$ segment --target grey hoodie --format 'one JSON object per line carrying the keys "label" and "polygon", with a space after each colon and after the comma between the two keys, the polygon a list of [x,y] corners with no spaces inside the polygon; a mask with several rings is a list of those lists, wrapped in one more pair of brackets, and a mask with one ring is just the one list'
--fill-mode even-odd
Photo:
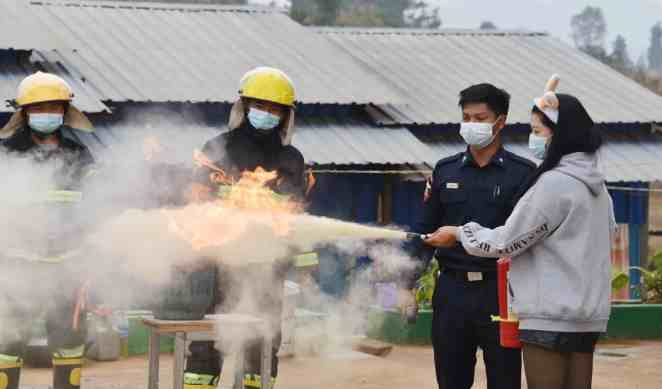
{"label": "grey hoodie", "polygon": [[605,185],[604,177],[597,168],[597,158],[596,154],[574,153],[563,157],[558,166],[542,175],[520,200],[504,226],[493,229],[487,229],[475,223],[469,223],[458,229],[458,238],[468,253],[482,257],[513,257],[509,278],[512,294],[513,311],[520,318],[520,328],[538,330],[566,332],[605,332],[610,312],[612,236],[615,226],[612,202]]}

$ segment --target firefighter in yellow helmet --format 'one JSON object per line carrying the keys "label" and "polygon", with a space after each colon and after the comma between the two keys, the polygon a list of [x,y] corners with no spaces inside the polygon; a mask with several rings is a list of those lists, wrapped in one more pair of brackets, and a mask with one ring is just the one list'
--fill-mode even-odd
{"label": "firefighter in yellow helmet", "polygon": [[66,162],[57,176],[59,189],[68,189],[76,185],[78,180],[89,170],[94,161],[90,151],[79,141],[78,132],[93,132],[93,126],[84,114],[71,104],[73,97],[72,90],[65,80],[55,75],[42,72],[38,72],[27,77],[19,84],[17,96],[14,102],[17,110],[6,125],[0,131],[0,147],[10,153],[27,153],[37,161],[52,161],[60,159]]}
{"label": "firefighter in yellow helmet", "polygon": [[[278,194],[291,196],[303,200],[306,185],[303,156],[291,143],[293,133],[295,90],[293,83],[285,73],[277,69],[266,67],[259,67],[247,73],[240,81],[239,98],[232,108],[228,125],[229,131],[209,140],[202,149],[206,157],[232,177],[237,178],[242,171],[253,171],[258,167],[277,172],[277,178],[270,187]],[[262,386],[260,375],[261,342],[254,342],[246,348],[244,366],[244,388],[273,388],[278,367],[277,355],[281,338],[281,319],[284,281],[289,262],[275,265],[256,265],[243,268],[222,268],[217,273],[218,294],[217,303],[224,309],[232,309],[242,291],[247,289],[257,306],[255,314],[265,317],[269,322],[274,343],[271,367],[272,379],[269,385]],[[222,356],[214,347],[214,342],[193,342],[190,347],[191,354],[188,359],[184,379],[186,389],[214,389],[221,374]],[[197,198],[209,198],[216,195],[218,187],[214,181],[214,172],[206,168],[200,168],[197,173],[197,182],[194,187]]]}
{"label": "firefighter in yellow helmet", "polygon": [[[79,142],[76,133],[80,131],[92,132],[92,125],[86,117],[71,104],[73,97],[72,90],[64,80],[52,74],[38,72],[26,78],[20,83],[15,104],[17,110],[10,120],[0,131],[0,151],[5,159],[17,155],[33,160],[35,168],[46,165],[55,168],[53,182],[62,191],[54,191],[55,197],[48,199],[49,206],[44,206],[48,215],[46,219],[35,220],[35,225],[48,227],[47,237],[34,236],[34,247],[18,248],[19,254],[4,247],[0,257],[0,271],[3,275],[14,274],[17,280],[34,279],[32,283],[19,288],[11,287],[2,282],[0,286],[0,300],[3,306],[0,312],[0,389],[18,389],[20,370],[34,320],[45,311],[49,350],[52,354],[52,362],[54,370],[54,389],[74,389],[80,386],[81,364],[86,334],[85,321],[85,311],[80,305],[82,293],[79,280],[66,280],[60,265],[62,259],[59,234],[70,226],[72,215],[56,204],[76,202],[80,181],[94,162],[90,151]],[[56,219],[53,231],[49,230],[52,219]],[[21,301],[24,299],[41,300],[37,301]]]}

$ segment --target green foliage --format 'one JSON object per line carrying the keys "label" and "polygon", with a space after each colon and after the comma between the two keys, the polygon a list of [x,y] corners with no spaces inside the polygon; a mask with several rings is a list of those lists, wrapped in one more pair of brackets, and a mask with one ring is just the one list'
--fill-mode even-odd
{"label": "green foliage", "polygon": [[290,15],[294,20],[306,25],[318,25],[362,27],[401,27],[424,28],[438,28],[441,24],[438,7],[430,6],[426,1],[420,0],[292,0]]}
{"label": "green foliage", "polygon": [[404,24],[408,27],[415,28],[425,28],[436,29],[441,27],[442,22],[439,13],[439,8],[437,7],[430,6],[424,1],[408,1],[408,8],[402,11]]}
{"label": "green foliage", "polygon": [[649,259],[650,265],[649,265],[652,270],[662,270],[662,251],[661,251],[659,252],[658,252],[650,258]]}
{"label": "green foliage", "polygon": [[293,0],[290,9],[290,14],[291,18],[305,25],[334,25],[343,1],[344,0]]}
{"label": "green foliage", "polygon": [[432,305],[432,298],[436,284],[439,267],[437,260],[433,259],[430,263],[426,271],[418,281],[418,288],[416,292],[416,300],[420,309],[429,309]]}
{"label": "green foliage", "polygon": [[662,251],[649,258],[649,264],[648,269],[637,268],[642,272],[645,292],[645,301],[652,303],[662,303]]}
{"label": "green foliage", "polygon": [[[641,273],[643,280],[644,294],[643,292],[644,301],[648,303],[662,303],[662,252],[658,252],[653,256],[649,258],[649,264],[648,269],[639,267],[632,267],[631,269],[637,270]],[[614,282],[612,280],[612,286],[614,286]]]}
{"label": "green foliage", "polygon": [[479,29],[480,28],[482,30],[496,30],[497,28],[497,27],[493,22],[489,21],[483,21],[480,25]]}
{"label": "green foliage", "polygon": [[629,281],[629,275],[624,272],[619,272],[615,274],[614,274],[612,278],[611,285],[613,293],[614,292],[616,292],[626,287]]}
{"label": "green foliage", "polygon": [[628,53],[627,44],[625,38],[619,34],[614,41],[612,45],[612,52],[608,58],[608,64],[613,68],[617,70],[622,73],[627,75],[631,73],[633,65]]}

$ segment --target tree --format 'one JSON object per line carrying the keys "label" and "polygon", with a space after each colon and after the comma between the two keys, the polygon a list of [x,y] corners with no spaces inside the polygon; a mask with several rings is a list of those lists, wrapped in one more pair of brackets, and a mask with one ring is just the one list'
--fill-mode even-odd
{"label": "tree", "polygon": [[437,28],[442,24],[439,15],[439,6],[430,6],[426,0],[292,0],[290,14],[293,19],[303,24],[310,25],[334,25],[364,27],[401,27],[424,28]]}
{"label": "tree", "polygon": [[317,0],[316,2],[319,9],[321,18],[320,19],[322,25],[334,25],[341,5],[342,0]]}
{"label": "tree", "polygon": [[659,76],[651,72],[646,61],[646,56],[642,54],[638,59],[636,64],[631,75],[632,79],[633,79],[641,85],[658,94],[662,94],[661,82]]}
{"label": "tree", "polygon": [[612,45],[612,52],[609,56],[609,65],[613,68],[625,74],[630,74],[633,69],[633,65],[628,53],[626,40],[623,36],[619,34],[614,41]]}
{"label": "tree", "polygon": [[651,39],[650,46],[648,50],[648,63],[650,69],[658,72],[662,72],[662,24],[658,21],[651,29]]}
{"label": "tree", "polygon": [[497,27],[493,22],[489,21],[483,21],[480,25],[479,29],[480,28],[482,30],[496,30],[497,28]]}
{"label": "tree", "polygon": [[577,48],[598,59],[604,62],[608,60],[604,47],[604,43],[607,27],[601,8],[595,7],[587,6],[582,12],[573,16],[571,20],[572,38]]}
{"label": "tree", "polygon": [[408,8],[403,11],[403,18],[406,26],[416,28],[427,28],[436,29],[440,27],[442,23],[439,13],[439,7],[430,5],[424,1],[409,1]]}
{"label": "tree", "polygon": [[343,2],[342,0],[292,0],[290,11],[291,18],[305,25],[335,25],[337,17]]}
{"label": "tree", "polygon": [[345,7],[341,10],[336,20],[336,25],[348,27],[384,27],[385,25],[384,16],[377,7],[373,4],[368,3],[354,2],[355,3]]}

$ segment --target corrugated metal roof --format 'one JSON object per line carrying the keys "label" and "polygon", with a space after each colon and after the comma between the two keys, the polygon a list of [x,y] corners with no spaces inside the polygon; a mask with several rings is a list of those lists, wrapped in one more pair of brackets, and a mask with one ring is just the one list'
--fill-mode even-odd
{"label": "corrugated metal roof", "polygon": [[41,63],[39,67],[27,60],[29,53],[4,50],[0,50],[0,112],[11,112],[15,110],[4,102],[16,98],[17,87],[23,78],[39,70],[50,72],[59,75],[67,81],[74,91],[74,104],[83,111],[89,113],[110,112],[109,108],[101,102],[101,97],[88,83],[64,70],[69,68],[55,52],[45,53],[33,52],[32,57]]}
{"label": "corrugated metal roof", "polygon": [[[633,131],[625,132],[616,132],[610,131],[605,136],[605,143],[600,151],[600,163],[608,181],[612,182],[627,181],[640,181],[645,182],[662,181],[662,134],[653,134]],[[447,133],[436,137],[435,141],[425,141],[432,151],[426,161],[429,166],[435,166],[438,160],[466,150],[466,145],[457,134]],[[526,134],[516,136],[506,136],[504,140],[505,148],[517,154],[533,161],[537,161],[530,152]]]}
{"label": "corrugated metal roof", "polygon": [[[226,6],[167,5],[151,3],[129,3],[117,2],[61,4],[28,4],[21,13],[16,10],[19,6],[1,3],[0,14],[11,15],[0,22],[0,48],[55,50],[103,94],[103,99],[118,102],[132,101],[149,102],[228,102],[236,99],[239,78],[247,71],[257,66],[267,65],[281,68],[291,76],[297,86],[298,100],[304,103],[399,103],[395,92],[385,83],[322,36],[312,33],[289,18],[286,14],[261,8]],[[23,28],[32,23],[33,28]]]}
{"label": "corrugated metal roof", "polygon": [[555,38],[542,33],[531,33],[512,31],[422,30],[317,28],[316,32],[326,37],[398,89],[405,104],[388,104],[380,107],[397,123],[404,124],[457,123],[462,119],[457,106],[459,91],[472,84],[488,82],[505,89],[512,95],[509,123],[528,123],[532,99],[542,94],[547,79],[556,72],[561,76],[559,91],[573,94],[581,99],[592,116],[598,122],[613,123],[662,122],[662,97],[658,96],[605,65]]}
{"label": "corrugated metal roof", "polygon": [[431,153],[429,148],[419,140],[407,129],[403,127],[385,128],[374,127],[354,120],[314,119],[303,118],[298,123],[297,131],[294,137],[293,144],[301,150],[308,164],[323,165],[359,165],[370,164],[395,165],[418,164],[422,162],[421,156]]}
{"label": "corrugated metal roof", "polygon": [[[293,145],[300,149],[308,165],[364,165],[368,164],[391,165],[419,164],[426,161],[421,157],[430,154],[430,149],[404,127],[388,128],[380,128],[367,124],[351,114],[333,116],[316,114],[314,115],[298,115],[296,130],[293,140]],[[122,158],[143,158],[143,145],[146,138],[156,138],[167,156],[169,162],[190,163],[193,150],[198,149],[209,139],[227,129],[224,124],[215,125],[210,123],[199,114],[193,113],[184,118],[181,113],[162,109],[133,109],[120,115],[126,118],[130,118],[130,122],[122,120],[110,122],[103,120],[95,121],[96,132],[92,134],[78,134],[81,141],[88,146],[97,159],[102,161],[118,155]],[[218,123],[226,123],[229,106],[227,110],[219,112],[214,118]]]}

